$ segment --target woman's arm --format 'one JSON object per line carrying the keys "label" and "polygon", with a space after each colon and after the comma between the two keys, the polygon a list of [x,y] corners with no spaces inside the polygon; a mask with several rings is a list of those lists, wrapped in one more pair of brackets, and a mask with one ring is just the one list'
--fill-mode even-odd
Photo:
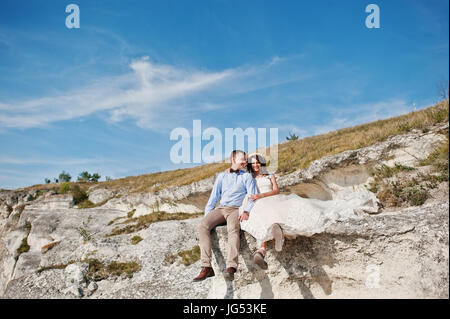
{"label": "woman's arm", "polygon": [[274,174],[272,174],[271,176],[272,188],[273,186],[272,191],[269,192],[252,195],[251,194],[250,199],[255,200],[270,196],[276,195],[279,194],[279,190]]}

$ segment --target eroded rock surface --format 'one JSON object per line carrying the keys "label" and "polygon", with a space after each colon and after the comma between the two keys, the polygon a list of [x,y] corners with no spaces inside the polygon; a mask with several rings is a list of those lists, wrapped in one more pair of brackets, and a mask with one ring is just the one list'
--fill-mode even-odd
{"label": "eroded rock surface", "polygon": [[449,202],[408,209],[389,214],[367,216],[364,220],[357,219],[331,225],[322,233],[311,236],[286,239],[282,252],[275,252],[272,242],[268,247],[266,259],[269,267],[264,271],[253,264],[253,254],[257,248],[254,238],[241,231],[241,245],[238,270],[233,281],[226,281],[222,274],[226,267],[224,259],[227,249],[227,234],[225,226],[217,227],[214,234],[213,265],[216,275],[213,279],[208,298],[448,298],[449,284],[448,264],[449,260],[448,235]]}
{"label": "eroded rock surface", "polygon": [[[233,282],[225,282],[222,275],[227,237],[225,227],[218,227],[214,233],[214,267],[217,275],[198,284],[191,281],[200,271],[199,261],[184,267],[177,252],[193,249],[198,243],[196,227],[202,218],[157,222],[146,228],[126,234],[111,236],[113,230],[128,218],[133,209],[133,217],[145,216],[155,211],[182,212],[192,213],[202,211],[214,182],[215,176],[189,185],[164,189],[157,193],[127,194],[124,190],[114,191],[102,189],[101,184],[89,190],[89,200],[102,206],[88,209],[77,209],[71,195],[59,195],[52,191],[42,194],[35,191],[0,191],[0,297],[6,298],[268,298],[448,298],[448,198],[441,193],[448,193],[448,181],[434,190],[433,199],[420,206],[394,210],[360,212],[359,218],[331,224],[322,232],[309,237],[287,238],[282,252],[275,252],[269,242],[267,260],[270,268],[266,271],[255,269],[251,260],[256,244],[252,237],[242,231],[239,270]],[[300,196],[328,200],[348,191],[365,188],[372,179],[370,169],[377,166],[398,164],[414,166],[432,152],[436,144],[446,139],[436,131],[449,128],[447,124],[427,133],[417,132],[396,136],[369,147],[344,152],[316,160],[308,168],[283,176],[277,176],[278,184],[284,191],[296,193]],[[114,263],[137,264],[139,268],[130,275],[99,274],[92,276],[93,261],[97,261],[106,267]]]}

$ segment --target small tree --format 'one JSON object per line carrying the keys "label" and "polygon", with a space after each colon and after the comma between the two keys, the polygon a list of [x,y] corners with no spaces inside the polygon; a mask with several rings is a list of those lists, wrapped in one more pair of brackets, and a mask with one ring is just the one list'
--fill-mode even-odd
{"label": "small tree", "polygon": [[78,178],[77,181],[82,182],[88,182],[90,181],[92,176],[86,171],[80,173]]}
{"label": "small tree", "polygon": [[102,177],[97,173],[95,173],[91,175],[90,181],[94,182],[98,182],[98,180]]}
{"label": "small tree", "polygon": [[437,85],[438,93],[440,99],[447,100],[449,99],[449,81],[444,78],[442,78]]}
{"label": "small tree", "polygon": [[59,180],[62,182],[70,182],[71,178],[71,175],[68,173],[64,171],[63,170],[61,174],[59,174]]}
{"label": "small tree", "polygon": [[299,138],[299,136],[295,135],[295,134],[291,132],[288,134],[290,135],[285,138],[288,140],[298,140]]}
{"label": "small tree", "polygon": [[45,178],[45,184],[50,184],[51,182],[51,180],[47,178]]}

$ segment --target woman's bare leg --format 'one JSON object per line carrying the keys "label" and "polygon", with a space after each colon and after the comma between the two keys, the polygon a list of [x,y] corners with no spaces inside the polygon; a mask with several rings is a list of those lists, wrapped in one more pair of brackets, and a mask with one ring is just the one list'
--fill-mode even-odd
{"label": "woman's bare leg", "polygon": [[272,232],[275,242],[275,250],[277,251],[281,251],[284,241],[284,235],[280,226],[278,225],[280,224],[274,224],[272,228]]}

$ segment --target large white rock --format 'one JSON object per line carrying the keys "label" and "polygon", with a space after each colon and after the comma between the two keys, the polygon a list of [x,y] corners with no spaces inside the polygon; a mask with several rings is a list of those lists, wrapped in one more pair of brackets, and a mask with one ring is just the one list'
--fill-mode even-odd
{"label": "large white rock", "polygon": [[448,231],[449,203],[443,203],[403,210],[392,214],[369,216],[360,220],[353,219],[331,225],[322,233],[309,237],[301,237],[286,239],[282,252],[275,252],[272,241],[268,245],[266,260],[269,266],[266,271],[258,269],[253,263],[253,254],[257,248],[255,240],[248,234],[241,231],[241,244],[238,269],[233,282],[225,281],[223,274],[227,249],[227,232],[225,226],[217,227],[213,235],[213,266],[216,276],[211,278],[212,284],[208,297],[213,298],[257,299],[264,298],[448,298],[449,285],[448,258]]}
{"label": "large white rock", "polygon": [[92,203],[97,204],[102,202],[108,199],[111,199],[115,194],[112,190],[104,189],[96,189],[89,193],[89,197],[88,198]]}
{"label": "large white rock", "polygon": [[[287,239],[282,253],[275,252],[270,242],[267,257],[269,267],[268,271],[255,270],[252,263],[252,254],[256,244],[251,236],[242,232],[239,270],[233,283],[225,282],[221,274],[224,269],[223,258],[226,254],[226,230],[220,226],[214,233],[214,267],[217,275],[198,284],[191,281],[200,271],[200,262],[185,266],[179,263],[178,252],[191,249],[198,244],[197,226],[201,218],[178,221],[157,222],[135,233],[110,236],[113,229],[127,217],[127,213],[136,208],[135,216],[148,213],[157,206],[159,210],[192,212],[203,209],[204,194],[210,191],[216,178],[212,177],[189,185],[167,188],[156,193],[128,194],[122,189],[120,197],[113,198],[100,208],[75,209],[70,195],[57,195],[49,193],[32,202],[25,191],[12,191],[0,192],[0,297],[7,298],[197,298],[372,298],[448,298],[448,201],[374,215],[362,213],[359,219],[335,223],[314,236]],[[412,166],[431,152],[434,145],[443,140],[444,136],[431,131],[425,134],[418,132],[396,136],[369,147],[344,152],[313,161],[309,167],[278,178],[279,187],[313,198],[332,199],[362,188],[370,181],[369,171],[372,165],[393,164],[397,163]],[[114,278],[67,287],[67,280],[72,277],[79,284],[83,272],[63,267],[71,262],[81,263],[87,258],[95,258],[107,264],[113,261],[138,263],[140,270],[130,278]],[[16,251],[26,237],[31,250],[20,254]],[[142,240],[134,246],[131,239],[138,235]],[[176,262],[169,264],[167,256],[175,256]],[[100,190],[98,200],[109,195]],[[189,200],[199,194],[203,194],[200,200]],[[57,242],[51,249],[42,248]],[[26,226],[28,222],[31,226],[29,233]],[[36,271],[46,267],[50,268],[40,272]],[[27,205],[21,210],[20,204]]]}

